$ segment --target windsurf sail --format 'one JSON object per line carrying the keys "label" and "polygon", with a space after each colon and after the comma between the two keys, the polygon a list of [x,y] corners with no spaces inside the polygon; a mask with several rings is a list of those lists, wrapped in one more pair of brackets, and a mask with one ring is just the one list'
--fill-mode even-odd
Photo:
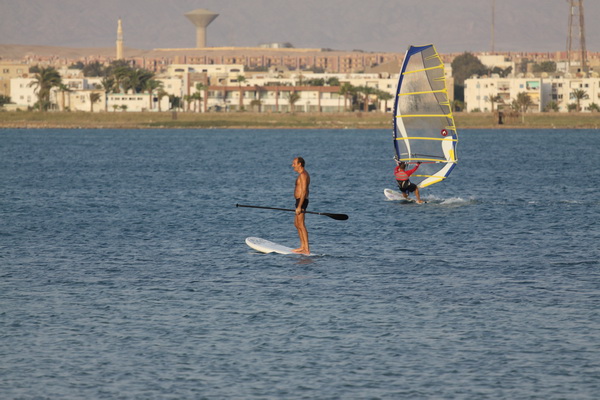
{"label": "windsurf sail", "polygon": [[407,168],[413,168],[418,161],[422,163],[417,171],[411,175],[411,181],[422,188],[440,182],[449,176],[457,162],[456,148],[458,137],[447,89],[443,62],[433,45],[425,46],[410,46],[406,53],[399,76],[394,109],[394,144],[397,160],[407,162]]}

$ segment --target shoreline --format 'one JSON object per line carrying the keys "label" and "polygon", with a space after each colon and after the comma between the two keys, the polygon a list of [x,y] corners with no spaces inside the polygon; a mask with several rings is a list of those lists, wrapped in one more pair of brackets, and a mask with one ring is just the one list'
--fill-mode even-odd
{"label": "shoreline", "polygon": [[[0,129],[388,129],[392,129],[392,113],[363,112],[329,113],[265,113],[243,112],[222,113],[164,112],[101,112],[97,113],[81,112],[0,112]],[[455,122],[459,130],[472,129],[600,129],[600,113],[538,113],[526,114],[524,123],[521,117],[506,119],[502,125],[497,125],[497,120],[492,113],[455,113]]]}

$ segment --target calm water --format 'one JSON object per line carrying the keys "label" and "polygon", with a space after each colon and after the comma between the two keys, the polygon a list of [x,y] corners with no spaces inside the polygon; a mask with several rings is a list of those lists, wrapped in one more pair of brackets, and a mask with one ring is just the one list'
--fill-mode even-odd
{"label": "calm water", "polygon": [[[422,192],[428,205],[404,205],[384,200],[383,188],[394,188],[391,131],[132,130],[0,130],[0,399],[12,399],[597,399],[600,391],[600,217],[598,131],[462,131],[458,148],[460,163],[447,181]],[[305,157],[312,181],[310,210],[349,214],[348,222],[310,214],[306,220],[315,257],[260,255],[244,245],[245,236],[259,236],[291,246],[298,246],[292,213],[236,208],[235,203],[292,208],[295,174],[289,164],[298,155]]]}

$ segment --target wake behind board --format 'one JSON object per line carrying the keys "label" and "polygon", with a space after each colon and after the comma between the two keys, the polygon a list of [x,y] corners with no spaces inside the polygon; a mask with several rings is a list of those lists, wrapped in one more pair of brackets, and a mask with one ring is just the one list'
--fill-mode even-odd
{"label": "wake behind board", "polygon": [[249,237],[245,239],[246,244],[253,249],[263,253],[275,253],[287,255],[292,254],[297,254],[292,251],[293,249],[261,238],[255,237]]}

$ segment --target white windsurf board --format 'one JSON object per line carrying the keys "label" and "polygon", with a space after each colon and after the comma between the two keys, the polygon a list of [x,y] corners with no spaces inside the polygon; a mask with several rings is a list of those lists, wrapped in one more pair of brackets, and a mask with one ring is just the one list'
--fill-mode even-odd
{"label": "white windsurf board", "polygon": [[[401,201],[407,203],[416,203],[416,199],[415,199],[411,197],[405,198],[402,194],[401,192],[390,189],[384,189],[384,194],[388,200],[395,201]],[[427,201],[423,201],[424,204]]]}
{"label": "white windsurf board", "polygon": [[414,200],[408,197],[408,199],[404,197],[401,193],[401,192],[390,189],[384,189],[384,195],[385,195],[387,199],[395,201],[399,200],[412,201],[416,201]]}
{"label": "white windsurf board", "polygon": [[293,249],[289,247],[284,246],[280,244],[269,241],[268,240],[256,237],[249,237],[245,239],[246,244],[253,249],[263,253],[275,253],[288,255],[289,254],[297,254],[292,251]]}

